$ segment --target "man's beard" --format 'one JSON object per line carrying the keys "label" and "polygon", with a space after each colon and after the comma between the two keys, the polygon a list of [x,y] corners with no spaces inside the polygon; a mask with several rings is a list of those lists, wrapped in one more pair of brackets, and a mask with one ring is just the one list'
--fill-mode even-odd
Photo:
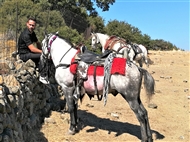
{"label": "man's beard", "polygon": [[33,28],[29,28],[29,30],[32,34],[34,30]]}

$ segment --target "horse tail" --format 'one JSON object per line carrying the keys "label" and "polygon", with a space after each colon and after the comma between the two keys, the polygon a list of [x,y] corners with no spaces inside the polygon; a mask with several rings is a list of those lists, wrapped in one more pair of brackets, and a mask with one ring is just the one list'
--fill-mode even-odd
{"label": "horse tail", "polygon": [[155,91],[155,81],[151,74],[146,70],[142,68],[140,68],[141,73],[142,72],[144,79],[143,77],[144,81],[144,87],[149,100],[150,100],[153,95],[154,95]]}

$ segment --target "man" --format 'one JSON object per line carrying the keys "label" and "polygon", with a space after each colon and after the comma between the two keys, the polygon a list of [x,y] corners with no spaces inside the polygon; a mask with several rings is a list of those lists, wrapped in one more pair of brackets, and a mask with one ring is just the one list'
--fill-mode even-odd
{"label": "man", "polygon": [[[48,72],[46,68],[46,64],[41,61],[40,58],[42,53],[42,49],[41,44],[38,40],[34,31],[35,29],[36,23],[36,19],[34,18],[29,18],[26,24],[27,27],[24,30],[20,35],[18,42],[18,53],[21,59],[25,62],[30,59],[34,62],[35,62],[37,68],[39,68],[40,76],[39,80],[43,83],[45,84],[49,84],[48,77]],[[36,47],[33,45],[36,44]]]}

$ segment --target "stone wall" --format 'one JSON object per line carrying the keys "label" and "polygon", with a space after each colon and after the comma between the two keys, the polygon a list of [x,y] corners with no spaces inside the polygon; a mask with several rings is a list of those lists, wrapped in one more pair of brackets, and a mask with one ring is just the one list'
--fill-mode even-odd
{"label": "stone wall", "polygon": [[6,62],[7,66],[8,67],[3,69],[6,70],[6,74],[0,74],[0,141],[7,142],[28,142],[33,141],[33,142],[37,141],[35,135],[35,131],[40,129],[44,121],[45,117],[49,116],[52,110],[59,110],[64,104],[60,105],[59,100],[62,95],[60,87],[56,83],[54,77],[54,71],[51,65],[51,77],[50,79],[51,85],[47,86],[39,82],[39,72],[35,68],[35,64],[30,60],[24,63],[22,60],[16,60],[14,61]]}

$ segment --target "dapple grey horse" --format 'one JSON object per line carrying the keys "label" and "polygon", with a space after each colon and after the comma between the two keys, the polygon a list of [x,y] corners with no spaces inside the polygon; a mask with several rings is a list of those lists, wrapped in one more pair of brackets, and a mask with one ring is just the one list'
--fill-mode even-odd
{"label": "dapple grey horse", "polygon": [[91,33],[91,45],[93,49],[95,49],[99,46],[96,46],[100,43],[102,47],[102,53],[104,53],[106,49],[107,50],[111,50],[117,53],[118,55],[118,56],[126,58],[131,61],[135,63],[139,63],[140,67],[144,66],[143,65],[143,60],[146,64],[148,68],[147,50],[142,44],[138,45],[139,51],[140,52],[136,52],[134,51],[138,51],[134,49],[137,48],[135,45],[126,43],[126,41],[122,38],[115,36],[110,36],[106,34],[98,33]]}
{"label": "dapple grey horse", "polygon": [[[140,94],[142,82],[144,79],[144,85],[146,92],[147,96],[150,97],[154,94],[154,88],[155,82],[153,77],[149,74],[147,70],[143,69],[132,63],[128,64],[126,61],[126,65],[124,69],[125,75],[115,74],[110,75],[109,87],[108,93],[112,93],[114,95],[121,95],[128,103],[131,108],[135,114],[140,124],[141,132],[141,142],[151,142],[153,141],[152,137],[152,133],[150,128],[147,111],[143,105],[140,98]],[[58,84],[62,87],[63,93],[65,96],[68,107],[68,111],[70,114],[70,121],[69,133],[74,135],[77,131],[77,104],[75,100],[74,102],[73,96],[76,85],[74,79],[74,74],[70,72],[71,61],[76,54],[77,54],[78,50],[74,48],[71,44],[64,39],[59,36],[55,34],[49,34],[45,36],[42,42],[42,48],[43,52],[42,59],[50,55],[54,65],[56,69],[55,74],[55,78]],[[83,86],[86,94],[90,95],[94,95],[95,90],[94,79],[94,75],[88,75],[88,79],[84,82]],[[103,95],[103,91],[105,87],[104,84],[104,75],[102,76],[96,76],[97,87],[99,95]]]}

